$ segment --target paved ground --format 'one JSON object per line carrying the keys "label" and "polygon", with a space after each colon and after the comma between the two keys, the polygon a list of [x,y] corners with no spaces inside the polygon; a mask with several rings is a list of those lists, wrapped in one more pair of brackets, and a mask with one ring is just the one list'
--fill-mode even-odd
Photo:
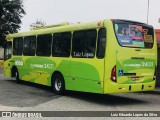
{"label": "paved ground", "polygon": [[[17,84],[15,80],[14,79],[6,78],[1,74],[0,75],[0,111],[160,111],[160,88],[158,87],[153,92],[133,93],[118,94],[110,95],[104,95],[94,94],[75,92],[69,92],[64,96],[59,96],[54,94],[50,88],[29,83],[23,82],[21,84]],[[113,120],[124,120],[124,119],[128,120],[129,118],[125,117],[125,118],[120,117],[122,118],[111,117],[106,119]],[[69,119],[74,120],[75,118],[71,117],[67,117],[69,118],[53,118],[56,119]],[[141,119],[147,119],[151,120],[156,118],[135,118],[133,118],[138,120]],[[105,119],[107,118],[93,118],[93,117],[89,119]],[[89,118],[76,118],[77,119],[85,119],[87,120]],[[2,71],[0,68],[0,73],[2,73]],[[45,119],[51,119],[49,118],[42,118]],[[159,117],[155,119],[160,119]],[[21,119],[20,117],[19,120]]]}

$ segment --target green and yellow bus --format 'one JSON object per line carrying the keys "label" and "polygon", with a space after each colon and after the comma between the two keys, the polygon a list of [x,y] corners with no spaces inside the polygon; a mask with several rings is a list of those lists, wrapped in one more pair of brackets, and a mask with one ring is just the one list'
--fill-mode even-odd
{"label": "green and yellow bus", "polygon": [[104,94],[128,92],[149,91],[154,90],[156,78],[157,58],[157,48],[156,39],[153,27],[143,23],[132,21],[113,19],[105,19],[107,20],[102,20],[85,23],[71,24],[62,24],[54,25],[26,32],[11,34],[6,37],[7,41],[5,45],[4,58],[4,75],[8,77],[15,77],[18,83],[21,79],[22,80],[44,85],[51,86],[56,94],[62,94],[65,90],[69,90],[87,92]]}

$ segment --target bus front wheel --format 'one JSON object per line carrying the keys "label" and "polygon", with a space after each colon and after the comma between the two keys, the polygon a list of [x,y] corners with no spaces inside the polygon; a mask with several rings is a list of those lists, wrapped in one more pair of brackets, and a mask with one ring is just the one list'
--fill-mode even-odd
{"label": "bus front wheel", "polygon": [[64,94],[65,90],[65,85],[63,76],[60,74],[55,74],[53,78],[53,84],[52,85],[54,93],[61,95]]}
{"label": "bus front wheel", "polygon": [[18,70],[16,70],[15,73],[16,82],[19,83],[20,83],[19,74]]}

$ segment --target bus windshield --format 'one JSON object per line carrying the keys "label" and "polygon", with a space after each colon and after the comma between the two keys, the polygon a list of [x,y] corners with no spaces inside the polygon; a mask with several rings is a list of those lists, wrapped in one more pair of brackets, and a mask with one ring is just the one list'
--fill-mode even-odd
{"label": "bus windshield", "polygon": [[153,46],[154,39],[153,32],[153,27],[149,26],[149,25],[132,22],[120,21],[114,21],[114,28],[117,39],[119,44],[124,47],[128,47],[141,48],[152,48]]}

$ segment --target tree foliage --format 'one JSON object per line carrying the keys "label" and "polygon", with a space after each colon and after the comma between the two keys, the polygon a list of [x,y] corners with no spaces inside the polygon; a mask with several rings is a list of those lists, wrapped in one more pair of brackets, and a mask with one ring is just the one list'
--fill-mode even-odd
{"label": "tree foliage", "polygon": [[20,29],[21,19],[23,16],[24,15],[26,14],[23,8],[22,0],[0,0],[0,45],[2,45],[5,40],[5,36],[8,34],[14,33],[19,31],[17,30]]}

